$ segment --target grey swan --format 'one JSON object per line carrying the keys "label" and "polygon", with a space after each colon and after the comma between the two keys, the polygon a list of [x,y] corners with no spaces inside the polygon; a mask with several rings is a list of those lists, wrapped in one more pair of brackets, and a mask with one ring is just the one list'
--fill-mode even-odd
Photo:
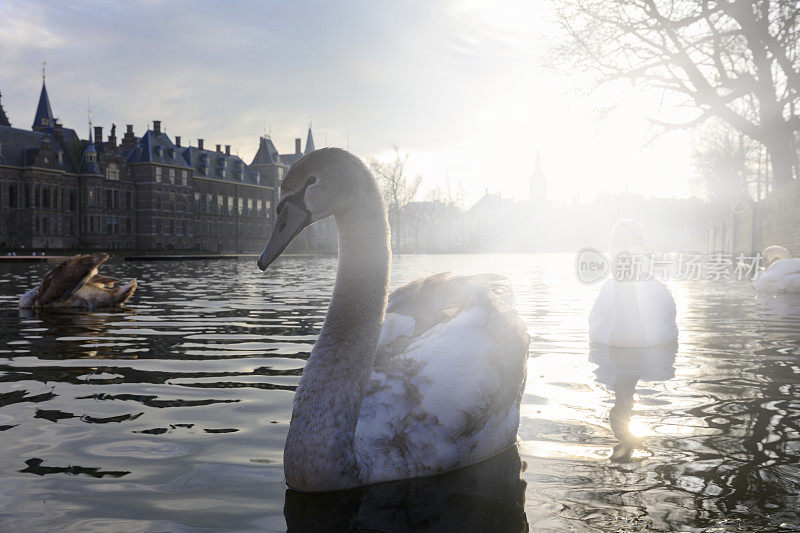
{"label": "grey swan", "polygon": [[121,306],[132,296],[137,286],[137,280],[133,279],[124,285],[119,279],[98,274],[98,268],[110,257],[105,253],[76,255],[61,263],[46,274],[38,286],[27,291],[19,299],[19,308],[84,308],[89,309]]}
{"label": "grey swan", "polygon": [[263,272],[306,226],[333,215],[338,231],[338,272],[323,327],[305,366],[295,394],[290,425],[284,449],[284,469],[287,486],[301,492],[331,491],[433,475],[478,463],[515,445],[525,380],[529,339],[525,325],[512,305],[512,293],[504,278],[490,274],[463,276],[439,274],[410,283],[388,295],[391,255],[387,212],[376,180],[359,158],[339,148],[325,148],[307,154],[290,168],[281,186],[276,225],[258,263]]}

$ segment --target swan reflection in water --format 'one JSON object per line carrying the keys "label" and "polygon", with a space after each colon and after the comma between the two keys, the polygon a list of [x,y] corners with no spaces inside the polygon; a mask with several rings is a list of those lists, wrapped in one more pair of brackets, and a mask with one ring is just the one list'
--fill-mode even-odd
{"label": "swan reflection in water", "polygon": [[323,493],[302,493],[287,489],[284,511],[289,532],[339,531],[403,531],[418,530],[441,531],[477,531],[518,532],[529,530],[524,508],[526,482],[521,477],[524,466],[516,446],[512,446],[499,454],[480,463],[437,476],[380,484],[351,490]]}
{"label": "swan reflection in water", "polygon": [[610,460],[614,462],[626,463],[633,461],[633,452],[643,444],[644,438],[636,427],[632,427],[631,416],[635,401],[634,396],[639,381],[652,382],[666,381],[674,377],[674,362],[678,343],[661,346],[630,348],[613,347],[602,345],[592,345],[588,359],[598,367],[594,372],[598,382],[614,393],[614,404],[609,415],[610,426],[619,443],[614,447]]}
{"label": "swan reflection in water", "polygon": [[[90,311],[72,308],[44,309],[18,309],[23,336],[30,327],[36,328],[37,341],[36,346],[36,356],[41,359],[63,359],[65,354],[63,339],[73,339],[83,344],[87,338],[97,341],[107,338],[110,342],[80,350],[84,357],[101,357],[115,359],[119,354],[119,337],[115,329],[121,326],[125,320],[136,314],[135,310],[127,308],[113,308]],[[73,351],[71,357],[75,357]]]}

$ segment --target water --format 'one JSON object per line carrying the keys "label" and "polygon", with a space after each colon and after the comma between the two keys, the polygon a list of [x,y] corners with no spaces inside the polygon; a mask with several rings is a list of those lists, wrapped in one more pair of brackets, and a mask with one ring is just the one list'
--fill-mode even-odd
{"label": "water", "polygon": [[17,297],[48,269],[47,264],[0,265],[0,531],[47,530],[181,531],[202,528],[266,531],[354,528],[376,531],[433,530],[608,530],[779,531],[800,528],[800,296],[763,297],[741,282],[688,282],[671,284],[678,306],[680,344],[677,350],[612,352],[588,346],[586,317],[599,287],[578,284],[570,255],[395,256],[392,287],[432,273],[493,271],[510,276],[532,339],[518,447],[486,464],[441,477],[333,495],[302,495],[285,490],[281,452],[288,425],[293,391],[323,319],[336,267],[334,258],[283,258],[262,275],[251,260],[106,264],[105,273],[142,280],[129,309],[110,312],[19,312]]}

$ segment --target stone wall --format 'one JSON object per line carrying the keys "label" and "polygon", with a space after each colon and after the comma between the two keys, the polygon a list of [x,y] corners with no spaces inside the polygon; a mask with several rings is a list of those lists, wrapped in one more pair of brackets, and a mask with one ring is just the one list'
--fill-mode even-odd
{"label": "stone wall", "polygon": [[759,202],[736,206],[728,216],[707,229],[706,240],[706,253],[753,254],[770,245],[780,245],[786,247],[793,256],[800,256],[800,180],[795,180],[774,191]]}

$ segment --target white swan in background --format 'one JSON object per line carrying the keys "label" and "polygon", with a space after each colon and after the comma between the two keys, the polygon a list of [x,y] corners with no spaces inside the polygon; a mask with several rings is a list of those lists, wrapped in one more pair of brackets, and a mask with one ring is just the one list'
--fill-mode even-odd
{"label": "white swan in background", "polygon": [[137,287],[136,278],[123,285],[119,279],[98,274],[98,267],[108,260],[109,256],[105,252],[85,255],[76,255],[61,263],[46,274],[38,286],[29,290],[20,297],[19,308],[72,308],[81,307],[91,309],[101,307],[118,307],[129,299]]}
{"label": "white swan in background", "polygon": [[773,245],[766,248],[761,255],[764,259],[765,271],[761,272],[753,282],[755,287],[758,291],[771,292],[777,292],[800,293],[800,258],[791,258],[788,250],[781,246]]}
{"label": "white swan in background", "polygon": [[[677,342],[678,330],[675,322],[676,308],[674,300],[668,288],[659,280],[655,278],[636,280],[618,280],[613,277],[603,286],[589,316],[589,336],[591,342],[611,346],[628,348],[654,346]],[[610,259],[613,267],[617,258],[627,254],[632,256],[645,253],[644,233],[640,224],[632,220],[621,220],[613,228],[610,239]],[[649,274],[645,272],[641,278],[646,278]]]}
{"label": "white swan in background", "polygon": [[291,167],[282,184],[275,229],[257,264],[263,271],[306,225],[333,215],[339,234],[339,264],[333,293],[322,330],[304,369],[294,400],[291,422],[284,451],[284,466],[287,485],[298,491],[330,491],[383,482],[431,475],[479,462],[515,444],[519,420],[519,407],[524,387],[529,340],[525,325],[511,305],[511,292],[502,278],[493,275],[459,276],[440,274],[406,285],[387,298],[391,253],[386,209],[374,177],[359,159],[342,149],[329,148],[313,151]]}

